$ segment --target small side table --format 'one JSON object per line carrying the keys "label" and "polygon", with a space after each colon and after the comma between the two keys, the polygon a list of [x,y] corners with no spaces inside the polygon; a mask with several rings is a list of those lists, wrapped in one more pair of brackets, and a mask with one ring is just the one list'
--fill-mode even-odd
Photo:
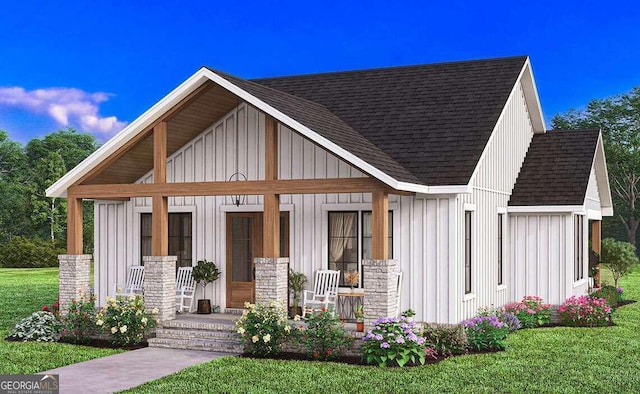
{"label": "small side table", "polygon": [[348,321],[356,321],[356,312],[359,306],[363,305],[364,296],[364,292],[360,291],[355,292],[338,293],[338,313],[342,316],[343,320]]}

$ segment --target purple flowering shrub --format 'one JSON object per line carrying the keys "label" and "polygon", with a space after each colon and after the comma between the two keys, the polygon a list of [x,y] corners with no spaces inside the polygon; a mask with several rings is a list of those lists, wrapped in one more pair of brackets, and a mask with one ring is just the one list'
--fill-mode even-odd
{"label": "purple flowering shrub", "polygon": [[425,341],[431,345],[439,355],[448,356],[462,354],[467,352],[469,345],[466,332],[464,328],[457,324],[425,324],[423,334]]}
{"label": "purple flowering shrub", "polygon": [[503,323],[504,323],[507,328],[509,332],[513,332],[521,328],[522,328],[522,324],[516,315],[510,312],[502,312],[497,315],[498,319]]}
{"label": "purple flowering shrub", "polygon": [[502,312],[514,314],[518,319],[522,328],[535,328],[549,323],[551,316],[551,304],[544,304],[542,298],[535,296],[524,296],[521,302],[516,302],[507,304],[502,308]]}
{"label": "purple flowering shrub", "polygon": [[562,323],[568,326],[590,327],[605,326],[609,324],[612,310],[605,299],[583,295],[578,297],[573,296],[568,299],[557,309]]}
{"label": "purple flowering shrub", "polygon": [[479,316],[462,321],[460,324],[465,328],[470,347],[476,350],[504,350],[506,347],[505,342],[509,330],[505,323],[501,322],[495,314],[490,316]]}
{"label": "purple flowering shrub", "polygon": [[362,338],[363,342],[361,346],[363,353],[363,360],[368,364],[377,363],[380,367],[389,366],[403,366],[410,362],[414,364],[424,364],[427,357],[435,358],[436,354],[434,349],[425,345],[425,339],[419,333],[416,325],[412,322],[407,322],[406,320],[393,317],[383,317],[373,322],[374,327]]}

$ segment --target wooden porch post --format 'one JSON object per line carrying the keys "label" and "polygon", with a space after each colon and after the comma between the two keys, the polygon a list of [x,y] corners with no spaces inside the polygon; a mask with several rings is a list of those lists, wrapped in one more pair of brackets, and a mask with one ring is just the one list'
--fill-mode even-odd
{"label": "wooden porch post", "polygon": [[[263,197],[264,201],[263,230],[263,257],[268,258],[276,258],[280,257],[280,223],[279,194],[269,193],[265,193]],[[278,177],[278,140],[277,125],[276,120],[267,115],[265,129],[265,180],[276,180]]]}
{"label": "wooden porch post", "polygon": [[81,198],[76,198],[70,195],[67,200],[67,255],[81,255],[83,252],[83,207]]}
{"label": "wooden porch post", "polygon": [[[596,254],[597,252],[599,259],[601,254],[601,220],[596,220],[592,222],[592,249]],[[594,286],[599,287],[601,286],[600,266],[598,266],[598,270],[594,279]]]}
{"label": "wooden porch post", "polygon": [[[168,197],[161,195],[152,195],[152,256],[168,256]],[[166,122],[161,122],[155,126],[153,131],[154,151],[154,183],[158,184],[162,183],[166,183],[167,134],[167,126]]]}
{"label": "wooden porch post", "polygon": [[372,206],[372,260],[387,260],[389,255],[388,246],[388,228],[389,224],[388,215],[388,193],[385,191],[373,191]]}

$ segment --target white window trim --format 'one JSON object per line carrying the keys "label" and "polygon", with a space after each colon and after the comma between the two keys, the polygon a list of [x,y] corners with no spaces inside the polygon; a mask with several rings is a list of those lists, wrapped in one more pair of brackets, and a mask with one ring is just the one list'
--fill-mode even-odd
{"label": "white window trim", "polygon": [[503,214],[502,233],[502,280],[503,280],[502,284],[497,284],[496,291],[502,291],[507,289],[507,272],[506,268],[507,264],[508,242],[507,237],[509,233],[508,228],[508,222],[509,224],[507,208],[505,207],[497,207],[497,215]]}
{"label": "white window trim", "polygon": [[[475,298],[475,294],[476,284],[474,279],[476,275],[474,267],[477,265],[474,263],[477,258],[476,254],[476,221],[475,208],[476,208],[475,204],[464,203],[463,222],[463,275],[462,292],[464,297],[462,301],[466,301]],[[471,212],[471,235],[470,233],[471,241],[471,261],[470,259],[471,276],[470,280],[471,284],[471,290],[468,294],[466,291],[466,267],[464,266],[466,262],[466,241],[465,237],[466,225],[466,212]]]}

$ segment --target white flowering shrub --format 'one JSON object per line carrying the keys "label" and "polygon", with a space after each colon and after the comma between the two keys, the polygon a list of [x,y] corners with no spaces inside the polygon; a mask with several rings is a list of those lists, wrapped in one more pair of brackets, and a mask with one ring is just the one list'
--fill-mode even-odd
{"label": "white flowering shrub", "polygon": [[272,302],[267,305],[258,303],[252,304],[246,302],[242,317],[236,323],[237,331],[241,338],[248,353],[258,356],[270,356],[279,354],[291,333],[291,328],[288,323],[287,318],[287,313],[283,305]]}
{"label": "white flowering shrub", "polygon": [[19,341],[57,342],[59,338],[61,328],[61,324],[54,314],[47,311],[38,311],[18,322],[8,339]]}
{"label": "white flowering shrub", "polygon": [[[155,327],[156,321],[154,317],[145,311],[144,304],[141,296],[131,296],[115,298],[107,297],[107,303],[103,308],[96,316],[96,325],[105,333],[109,334],[109,341],[116,346],[124,346],[135,345],[141,342],[149,329]],[[152,314],[158,313],[158,309],[153,309]]]}

